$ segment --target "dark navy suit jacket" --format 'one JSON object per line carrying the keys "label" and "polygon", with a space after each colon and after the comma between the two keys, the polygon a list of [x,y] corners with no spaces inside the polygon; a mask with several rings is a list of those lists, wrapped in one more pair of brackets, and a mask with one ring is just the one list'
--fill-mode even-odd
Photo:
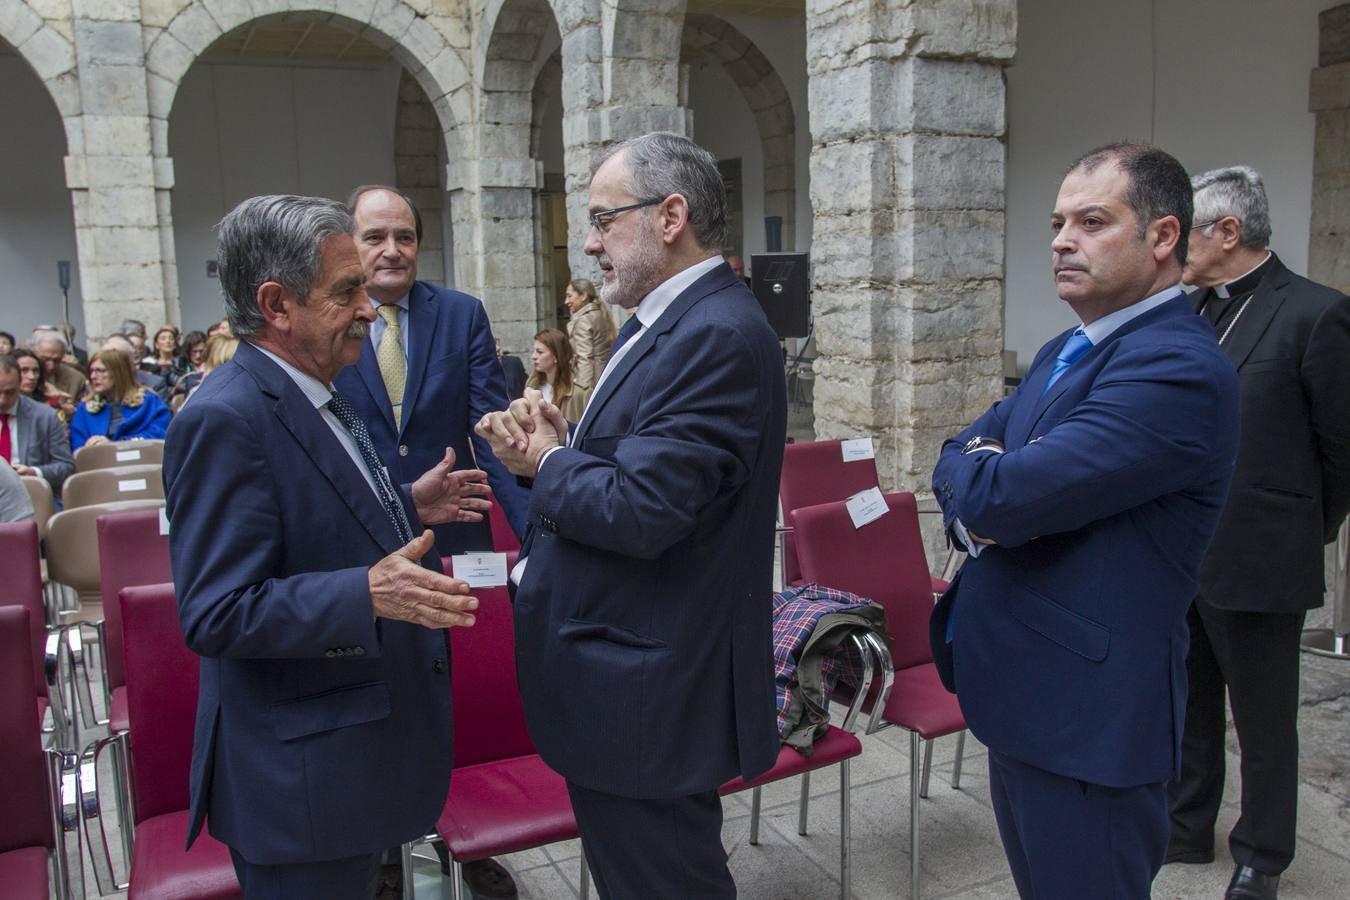
{"label": "dark navy suit jacket", "polygon": [[582,786],[626,797],[671,798],[709,790],[738,773],[751,776],[769,768],[779,751],[774,712],[771,612],[776,499],[785,431],[785,387],[779,344],[751,292],[722,264],[681,293],[606,377],[567,448],[553,451],[534,481],[527,569],[515,596],[518,673],[529,729],[538,751],[552,768]]}
{"label": "dark navy suit jacket", "polygon": [[[210,833],[258,865],[338,858],[382,850],[428,832],[440,813],[448,786],[452,746],[448,652],[444,632],[373,617],[366,569],[401,546],[396,531],[362,474],[313,405],[281,368],[246,341],[231,362],[214,371],[175,418],[167,436],[164,461],[172,565],[183,633],[190,648],[203,657],[191,772],[190,844],[208,815]],[[415,530],[419,521],[404,490],[404,503]],[[434,552],[423,563],[440,569]]]}
{"label": "dark navy suit jacket", "polygon": [[[975,534],[998,541],[966,564],[933,613],[934,659],[958,698],[972,732],[990,748],[1047,771],[1099,784],[1124,787],[1168,781],[1176,771],[1186,698],[1187,607],[1195,595],[1200,561],[1214,533],[1231,478],[1239,434],[1238,382],[1232,365],[1218,348],[1213,329],[1178,296],[1128,322],[1090,350],[1041,396],[1067,331],[1042,347],[1018,390],[944,445],[932,481],[948,527],[956,517]],[[1000,440],[1008,452],[960,452],[974,435]],[[954,642],[944,640],[948,617],[954,617]]]}
{"label": "dark navy suit jacket", "polygon": [[[487,472],[492,490],[518,537],[523,535],[530,495],[493,455],[488,444],[472,430],[484,414],[505,409],[509,402],[487,315],[480,301],[466,294],[416,281],[409,295],[408,369],[400,430],[395,430],[392,409],[370,340],[364,343],[359,361],[336,376],[335,387],[353,403],[370,431],[376,449],[396,483],[410,483],[442,459],[446,446],[455,449],[457,469],[481,468]],[[440,555],[493,547],[487,519],[478,523],[454,523],[433,527]]]}

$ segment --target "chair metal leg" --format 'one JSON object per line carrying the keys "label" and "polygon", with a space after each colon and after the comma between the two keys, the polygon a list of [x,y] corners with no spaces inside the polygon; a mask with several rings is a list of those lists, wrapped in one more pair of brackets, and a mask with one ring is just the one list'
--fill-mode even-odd
{"label": "chair metal leg", "polygon": [[924,742],[924,755],[921,784],[920,796],[924,799],[929,798],[929,790],[934,738]]}
{"label": "chair metal leg", "polygon": [[403,900],[415,900],[415,890],[413,864],[412,844],[409,842],[402,845],[400,849],[400,861],[403,885],[402,894]]}
{"label": "chair metal leg", "polygon": [[114,779],[114,795],[118,810],[119,829],[123,851],[123,858],[129,867],[132,856],[135,829],[134,816],[131,804],[130,781],[129,740],[124,736],[110,745],[112,756],[111,760]]}
{"label": "chair metal leg", "polygon": [[761,787],[754,787],[752,791],[751,814],[751,823],[749,841],[750,845],[758,845],[759,841],[759,830],[761,806]]}
{"label": "chair metal leg", "polygon": [[920,895],[919,854],[919,781],[920,773],[919,760],[920,738],[917,732],[911,732],[910,775],[910,844],[911,866],[911,900],[919,900]]}
{"label": "chair metal leg", "polygon": [[590,874],[587,859],[583,848],[580,854],[580,877],[579,875],[580,900],[588,900],[590,891]]}
{"label": "chair metal leg", "polygon": [[799,811],[798,834],[802,836],[807,835],[807,819],[809,804],[810,777],[811,773],[808,771],[801,776],[801,780],[799,804]]}
{"label": "chair metal leg", "polygon": [[451,892],[452,900],[465,900],[463,889],[462,872],[460,863],[452,858],[450,864],[450,870]]}
{"label": "chair metal leg", "polygon": [[966,730],[961,730],[957,735],[956,753],[953,772],[952,787],[956,790],[960,790],[960,780],[962,768]]}
{"label": "chair metal leg", "polygon": [[849,900],[851,891],[851,759],[843,759],[840,764],[840,830],[841,834],[840,841],[841,900]]}

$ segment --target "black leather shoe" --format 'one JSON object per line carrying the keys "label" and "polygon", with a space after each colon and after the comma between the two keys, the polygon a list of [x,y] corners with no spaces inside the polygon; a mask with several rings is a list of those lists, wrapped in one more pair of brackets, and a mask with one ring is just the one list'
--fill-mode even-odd
{"label": "black leather shoe", "polygon": [[[484,900],[513,900],[518,897],[517,887],[510,873],[493,858],[486,859],[462,864],[461,868],[463,879],[468,886],[474,898],[484,898]],[[450,874],[450,860],[447,848],[442,840],[433,840],[432,845],[440,860],[442,872],[447,878]]]}
{"label": "black leather shoe", "polygon": [[1244,865],[1237,865],[1225,895],[1225,900],[1277,900],[1278,887],[1280,876],[1266,874]]}
{"label": "black leather shoe", "polygon": [[1175,863],[1201,865],[1214,862],[1215,856],[1213,847],[1203,848],[1177,843],[1168,843],[1164,864],[1170,864]]}

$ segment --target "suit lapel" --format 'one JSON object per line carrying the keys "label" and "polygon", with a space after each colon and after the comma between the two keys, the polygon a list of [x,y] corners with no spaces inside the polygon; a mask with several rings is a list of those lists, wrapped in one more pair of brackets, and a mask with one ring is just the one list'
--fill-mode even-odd
{"label": "suit lapel", "polygon": [[1289,282],[1288,272],[1278,261],[1261,281],[1241,312],[1241,318],[1234,323],[1232,330],[1223,346],[1224,351],[1236,367],[1240,368],[1264,335],[1285,299],[1285,290]]}
{"label": "suit lapel", "polygon": [[722,265],[697,280],[674,300],[653,325],[632,341],[632,346],[615,367],[605,378],[599,389],[590,399],[570,445],[577,447],[589,431],[592,424],[629,374],[655,345],[660,336],[670,331],[683,315],[704,297],[730,286],[736,281],[729,267]]}
{"label": "suit lapel", "polygon": [[[438,321],[432,291],[421,282],[415,282],[409,297],[408,319],[410,330],[408,338],[409,364],[402,410],[402,423],[404,428],[412,416],[425,375]],[[392,409],[389,417],[392,424]]]}
{"label": "suit lapel", "polygon": [[247,342],[241,342],[235,360],[251,373],[264,391],[275,399],[274,412],[311,459],[358,521],[376,543],[390,553],[401,545],[391,522],[364,477],[321,415],[287,373]]}

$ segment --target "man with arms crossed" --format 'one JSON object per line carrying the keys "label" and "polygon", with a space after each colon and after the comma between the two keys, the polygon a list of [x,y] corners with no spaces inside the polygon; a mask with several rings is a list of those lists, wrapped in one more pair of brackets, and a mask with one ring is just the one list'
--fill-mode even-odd
{"label": "man with arms crossed", "polygon": [[1280,876],[1294,857],[1298,776],[1298,711],[1300,639],[1307,610],[1323,604],[1323,544],[1334,540],[1350,506],[1350,298],[1292,273],[1267,248],[1271,232],[1267,198],[1259,173],[1245,166],[1206,172],[1193,179],[1196,219],[1184,279],[1202,289],[1192,294],[1193,305],[1214,327],[1224,352],[1237,368],[1242,396],[1242,434],[1232,487],[1211,548],[1201,568],[1199,590],[1190,613],[1189,692],[1180,783],[1170,790],[1172,833],[1167,862],[1208,863],[1214,859],[1214,830],[1225,781],[1225,689],[1233,711],[1241,757],[1241,812],[1228,840],[1235,866],[1227,900],[1275,900]]}
{"label": "man with arms crossed", "polygon": [[611,147],[592,169],[586,250],[603,270],[602,299],[632,310],[581,420],[572,430],[536,391],[478,425],[509,469],[534,478],[527,539],[514,575],[519,680],[531,735],[543,759],[566,778],[588,860],[603,898],[731,898],[736,894],[721,842],[718,785],[739,773],[749,778],[768,769],[777,757],[770,633],[775,505],[785,431],[785,389],[779,344],[752,295],[719,256],[726,237],[726,194],[713,157],[682,136],[655,132]]}
{"label": "man with arms crossed", "polygon": [[935,658],[947,686],[956,692],[971,730],[989,749],[990,787],[996,818],[1017,888],[1023,899],[1147,898],[1167,844],[1166,785],[1176,774],[1185,697],[1186,610],[1194,594],[1200,562],[1217,523],[1232,471],[1238,436],[1237,378],[1206,324],[1193,315],[1180,283],[1192,218],[1190,183],[1179,162],[1155,147],[1126,144],[1099,148],[1069,167],[1051,215],[1053,272],[1058,293],[1083,323],[1043,346],[1017,391],[943,445],[932,483],[950,536],[973,554],[934,611],[931,633]]}
{"label": "man with arms crossed", "polygon": [[477,519],[487,502],[471,496],[483,471],[453,471],[453,451],[410,486],[392,483],[351,403],[330,388],[337,371],[356,360],[374,315],[352,237],[350,217],[341,203],[315,198],[271,195],[241,202],[220,224],[220,273],[231,329],[242,340],[234,359],[213,372],[175,419],[167,435],[164,467],[172,560],[182,629],[189,648],[203,657],[192,765],[189,844],[208,817],[210,833],[228,846],[246,898],[371,900],[379,852],[430,831],[445,801],[452,751],[449,667],[444,627],[472,625],[476,603],[465,584],[442,574],[427,524]]}

